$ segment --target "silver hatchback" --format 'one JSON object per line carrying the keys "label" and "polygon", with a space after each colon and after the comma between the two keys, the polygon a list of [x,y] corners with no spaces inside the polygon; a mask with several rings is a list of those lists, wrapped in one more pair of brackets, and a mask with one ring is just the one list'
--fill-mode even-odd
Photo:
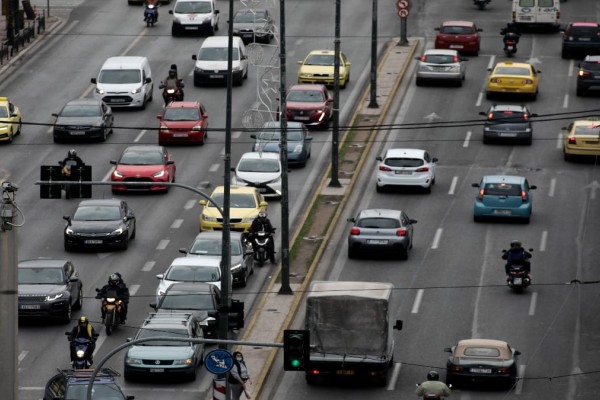
{"label": "silver hatchback", "polygon": [[465,79],[466,73],[465,63],[466,59],[462,58],[456,50],[435,49],[425,50],[423,56],[414,58],[419,61],[416,77],[416,85],[421,86],[426,81],[434,80],[439,81],[448,81],[453,82],[460,87]]}
{"label": "silver hatchback", "polygon": [[413,226],[417,221],[409,218],[405,212],[399,210],[383,209],[367,209],[359,212],[356,218],[348,218],[348,222],[353,222],[354,224],[349,233],[348,240],[348,258],[355,258],[370,250],[374,254],[380,254],[384,252],[402,259],[407,259],[412,248],[413,244]]}

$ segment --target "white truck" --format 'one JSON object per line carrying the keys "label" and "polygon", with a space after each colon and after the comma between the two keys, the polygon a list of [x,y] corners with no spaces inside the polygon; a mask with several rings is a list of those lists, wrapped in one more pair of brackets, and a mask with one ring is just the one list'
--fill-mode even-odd
{"label": "white truck", "polygon": [[393,329],[402,329],[402,321],[398,320],[392,326],[392,297],[394,292],[392,283],[335,281],[313,281],[306,299],[306,328],[310,333],[310,355],[305,372],[307,384],[311,384],[334,378],[345,378],[353,380],[367,380],[383,386],[387,384],[388,369],[393,365],[394,347]]}

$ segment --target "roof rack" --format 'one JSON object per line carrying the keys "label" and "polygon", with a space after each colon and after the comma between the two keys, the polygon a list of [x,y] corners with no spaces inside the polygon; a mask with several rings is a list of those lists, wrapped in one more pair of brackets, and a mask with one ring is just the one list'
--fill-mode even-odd
{"label": "roof rack", "polygon": [[[152,321],[156,321],[160,320],[160,322],[165,322],[172,321],[175,323],[179,323],[188,321],[195,313],[187,312],[183,313],[183,312],[162,313],[149,313],[144,322],[144,326]],[[174,319],[178,317],[178,319]]]}
{"label": "roof rack", "polygon": [[[56,369],[66,377],[79,378],[91,378],[93,373],[94,369],[86,369],[66,370]],[[117,371],[111,367],[105,367],[100,369],[95,378],[110,376],[117,377],[122,375]]]}

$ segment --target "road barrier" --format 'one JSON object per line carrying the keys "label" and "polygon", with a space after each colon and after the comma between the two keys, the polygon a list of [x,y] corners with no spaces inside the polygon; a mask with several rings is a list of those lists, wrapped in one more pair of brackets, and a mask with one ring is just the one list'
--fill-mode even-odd
{"label": "road barrier", "polygon": [[35,38],[36,33],[40,34],[45,31],[46,18],[43,14],[34,19],[25,21],[25,27],[11,37],[9,37],[1,42],[0,43],[0,65],[2,65],[17,53]]}

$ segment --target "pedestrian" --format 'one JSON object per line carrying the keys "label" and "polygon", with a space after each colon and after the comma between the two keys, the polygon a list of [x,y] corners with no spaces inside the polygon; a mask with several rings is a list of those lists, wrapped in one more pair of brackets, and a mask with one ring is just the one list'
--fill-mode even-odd
{"label": "pedestrian", "polygon": [[243,354],[237,350],[233,355],[234,364],[228,375],[228,381],[230,389],[230,396],[232,400],[240,400],[243,391],[247,399],[250,399],[250,395],[246,387],[246,383],[248,382],[252,383],[249,378],[248,370],[244,361]]}

